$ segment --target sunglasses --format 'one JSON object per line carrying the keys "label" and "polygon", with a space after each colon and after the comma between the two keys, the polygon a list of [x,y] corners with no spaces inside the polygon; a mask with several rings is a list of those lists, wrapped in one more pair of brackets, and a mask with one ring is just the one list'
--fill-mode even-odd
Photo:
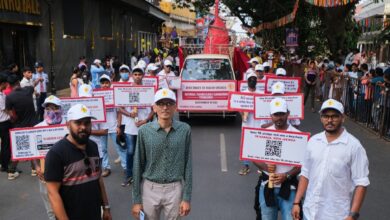
{"label": "sunglasses", "polygon": [[90,166],[91,164],[90,159],[87,155],[85,151],[84,153],[83,151],[84,157],[83,161],[85,166],[87,167],[85,171],[85,173],[88,177],[89,176],[92,174],[92,168]]}
{"label": "sunglasses", "polygon": [[175,105],[175,102],[157,102],[156,105],[160,107],[161,107],[165,106],[170,107]]}

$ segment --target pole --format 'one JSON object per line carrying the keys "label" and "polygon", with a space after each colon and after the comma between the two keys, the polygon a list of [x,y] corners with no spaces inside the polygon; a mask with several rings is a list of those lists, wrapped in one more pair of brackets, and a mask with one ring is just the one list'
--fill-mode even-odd
{"label": "pole", "polygon": [[54,32],[52,21],[52,12],[51,14],[52,6],[52,2],[53,1],[50,0],[46,1],[48,5],[48,15],[49,31],[49,35],[50,53],[50,70],[49,74],[50,78],[50,82],[51,94],[55,95],[56,94],[55,81],[55,77],[53,59],[54,42],[53,36],[54,38],[53,30]]}

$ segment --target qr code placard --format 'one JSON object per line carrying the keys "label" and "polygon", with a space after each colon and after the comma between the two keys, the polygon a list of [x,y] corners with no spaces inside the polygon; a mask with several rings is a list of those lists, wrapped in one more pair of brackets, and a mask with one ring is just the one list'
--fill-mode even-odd
{"label": "qr code placard", "polygon": [[139,96],[141,95],[138,93],[129,93],[129,103],[139,103],[140,100]]}
{"label": "qr code placard", "polygon": [[268,140],[266,140],[265,155],[266,156],[272,156],[281,157],[282,145],[282,141]]}
{"label": "qr code placard", "polygon": [[20,136],[15,136],[16,140],[16,148],[18,151],[29,150],[30,148],[30,136],[28,135],[18,135]]}

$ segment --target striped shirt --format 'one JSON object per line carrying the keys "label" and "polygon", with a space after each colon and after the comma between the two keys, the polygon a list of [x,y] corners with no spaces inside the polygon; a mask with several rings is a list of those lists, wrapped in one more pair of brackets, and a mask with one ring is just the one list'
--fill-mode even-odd
{"label": "striped shirt", "polygon": [[192,189],[192,170],[191,147],[191,132],[189,124],[174,120],[170,131],[166,132],[158,123],[158,121],[153,121],[140,127],[134,157],[133,177],[134,181],[132,191],[133,204],[142,204],[141,189],[141,184],[143,178],[153,182],[160,183],[170,183],[183,180],[184,184],[182,200],[190,202]]}

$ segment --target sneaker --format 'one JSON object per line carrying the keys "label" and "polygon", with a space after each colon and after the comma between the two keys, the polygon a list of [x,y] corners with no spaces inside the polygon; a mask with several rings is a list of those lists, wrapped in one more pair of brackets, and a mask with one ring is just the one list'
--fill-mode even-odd
{"label": "sneaker", "polygon": [[120,157],[118,157],[118,158],[114,160],[115,165],[116,164],[119,164],[121,161]]}
{"label": "sneaker", "polygon": [[102,173],[103,178],[104,177],[108,177],[111,173],[111,170],[109,169],[104,169]]}
{"label": "sneaker", "polygon": [[121,186],[124,187],[129,186],[133,183],[133,179],[134,178],[130,177],[126,179],[125,180],[125,181],[121,183]]}
{"label": "sneaker", "polygon": [[34,169],[32,169],[31,172],[31,176],[37,176],[37,171]]}
{"label": "sneaker", "polygon": [[8,173],[8,180],[13,180],[17,178],[18,176],[19,178],[19,173],[17,172],[13,172],[15,173]]}
{"label": "sneaker", "polygon": [[239,175],[247,175],[250,171],[250,170],[249,166],[244,166],[244,168],[243,166],[239,172]]}

